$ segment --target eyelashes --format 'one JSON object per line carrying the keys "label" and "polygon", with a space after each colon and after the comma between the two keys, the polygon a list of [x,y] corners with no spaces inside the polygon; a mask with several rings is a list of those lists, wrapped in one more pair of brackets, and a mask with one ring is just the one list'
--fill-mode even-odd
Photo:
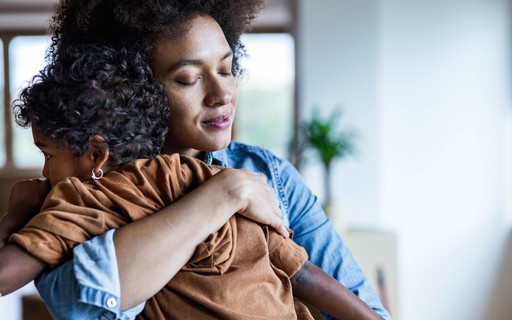
{"label": "eyelashes", "polygon": [[[185,87],[191,87],[193,86],[200,81],[203,77],[201,76],[195,77],[191,77],[183,76],[174,81],[179,85]],[[229,69],[224,71],[224,70],[219,71],[217,74],[223,77],[230,77],[234,76],[230,67]],[[191,81],[187,79],[194,79],[194,78],[196,79]]]}
{"label": "eyelashes", "polygon": [[176,80],[176,83],[182,86],[186,87],[190,87],[196,84],[201,78],[200,77],[198,78],[194,81],[191,82],[187,81],[180,80]]}

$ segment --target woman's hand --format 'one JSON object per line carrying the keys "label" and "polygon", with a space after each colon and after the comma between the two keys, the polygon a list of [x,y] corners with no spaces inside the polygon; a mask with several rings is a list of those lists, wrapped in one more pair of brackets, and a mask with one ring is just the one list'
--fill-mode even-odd
{"label": "woman's hand", "polygon": [[218,173],[171,205],[149,216],[119,228],[113,235],[121,286],[121,311],[133,307],[153,296],[183,267],[192,256],[198,244],[206,240],[209,235],[217,230],[234,214],[238,212],[251,219],[263,224],[271,225],[285,237],[290,236],[282,221],[282,215],[275,193],[262,176],[251,171],[234,169],[225,169]]}
{"label": "woman's hand", "polygon": [[51,188],[49,181],[45,179],[31,179],[29,180],[19,181],[12,187],[9,199],[7,212],[0,221],[0,247],[6,244],[9,236],[23,228],[30,219],[39,212],[44,201]]}
{"label": "woman's hand", "polygon": [[289,233],[283,223],[281,210],[274,190],[266,181],[263,175],[244,169],[232,169],[226,168],[211,179],[217,179],[227,193],[227,201],[237,201],[241,206],[237,212],[248,218],[263,224],[272,226],[274,228],[285,237],[289,237]]}

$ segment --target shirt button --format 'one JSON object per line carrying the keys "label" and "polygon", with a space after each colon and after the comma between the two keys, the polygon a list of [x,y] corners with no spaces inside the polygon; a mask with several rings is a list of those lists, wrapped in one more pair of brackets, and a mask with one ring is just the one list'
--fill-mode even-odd
{"label": "shirt button", "polygon": [[117,302],[115,298],[111,297],[112,298],[108,298],[106,302],[107,306],[107,307],[111,308],[115,308],[117,306]]}

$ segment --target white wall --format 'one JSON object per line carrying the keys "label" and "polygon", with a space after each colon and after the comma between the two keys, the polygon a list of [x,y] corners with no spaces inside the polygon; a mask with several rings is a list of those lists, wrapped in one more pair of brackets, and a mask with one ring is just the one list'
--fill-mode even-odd
{"label": "white wall", "polygon": [[[335,191],[348,209],[350,225],[378,226],[396,231],[399,239],[399,308],[396,312],[399,319],[489,319],[509,319],[512,312],[512,249],[510,237],[512,222],[512,156],[511,49],[511,9],[507,0],[342,0],[302,0],[299,7],[300,23],[299,46],[303,51],[299,61],[301,71],[300,96],[304,108],[315,102],[327,107],[340,101],[346,110],[346,121],[361,133],[360,147],[362,151],[358,158],[338,165]],[[316,192],[322,194],[321,186],[313,184],[319,169],[311,168],[304,173]]]}
{"label": "white wall", "polygon": [[[313,108],[318,107],[325,111],[324,115],[328,115],[333,108],[341,107],[344,113],[340,122],[346,128],[355,131],[357,136],[357,152],[354,156],[335,163],[333,170],[337,175],[333,182],[332,196],[349,216],[352,223],[359,225],[374,225],[380,220],[378,206],[378,123],[378,14],[376,0],[325,0],[319,1],[308,0],[299,2],[299,35],[297,41],[298,48],[299,88],[298,93],[303,117],[309,117]],[[303,170],[308,183],[318,196],[323,199],[323,186],[321,182],[322,168],[315,165],[315,157],[307,159]]]}

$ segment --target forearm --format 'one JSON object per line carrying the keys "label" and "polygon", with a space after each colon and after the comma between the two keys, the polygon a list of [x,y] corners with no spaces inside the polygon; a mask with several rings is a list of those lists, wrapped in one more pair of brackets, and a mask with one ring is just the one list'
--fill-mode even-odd
{"label": "forearm", "polygon": [[12,230],[16,228],[13,224],[14,221],[9,213],[6,213],[0,220],[0,249],[8,244],[8,239],[11,233],[15,232],[17,230]]}
{"label": "forearm", "polygon": [[22,287],[31,281],[43,270],[46,265],[44,262],[32,256],[18,246],[12,245],[8,245],[0,249],[0,296],[6,295]]}
{"label": "forearm", "polygon": [[197,245],[203,241],[212,233],[218,230],[229,218],[233,214],[242,208],[244,202],[236,197],[227,196],[222,187],[222,177],[215,183],[210,183],[211,179],[172,205],[155,214],[126,226],[116,231],[114,236],[121,288],[121,311],[146,300],[157,292],[181,269],[192,256]]}
{"label": "forearm", "polygon": [[25,217],[19,213],[18,215],[14,212],[8,212],[0,219],[0,248],[7,245],[9,236],[14,233],[22,229],[26,224],[29,221],[30,217]]}
{"label": "forearm", "polygon": [[303,267],[291,278],[294,295],[298,298],[327,313],[339,319],[364,320],[380,320],[384,319],[380,316],[360,299],[336,280],[328,275],[308,260]]}

